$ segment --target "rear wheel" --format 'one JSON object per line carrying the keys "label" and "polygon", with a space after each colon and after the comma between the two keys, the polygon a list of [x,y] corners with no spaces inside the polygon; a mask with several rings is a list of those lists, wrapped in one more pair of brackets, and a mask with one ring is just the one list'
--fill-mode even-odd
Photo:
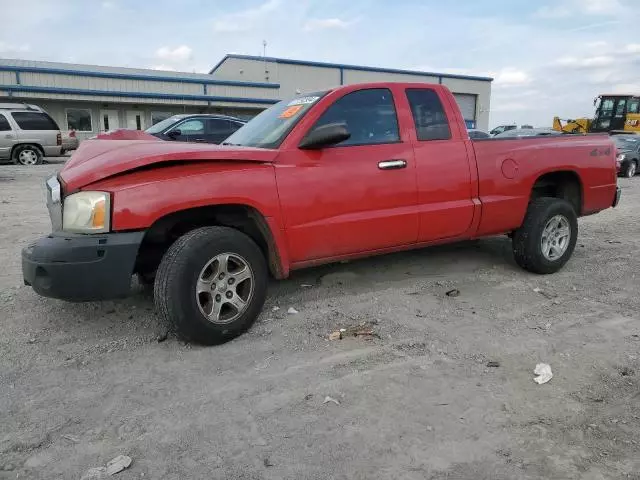
{"label": "rear wheel", "polygon": [[637,163],[635,160],[631,160],[628,165],[626,169],[624,175],[627,178],[631,178],[635,176],[637,172]]}
{"label": "rear wheel", "polygon": [[39,148],[33,145],[22,145],[15,148],[13,155],[13,159],[14,163],[21,165],[28,166],[38,165],[42,163],[43,157],[42,153]]}
{"label": "rear wheel", "polygon": [[154,287],[154,301],[161,319],[172,325],[178,335],[186,340],[207,345],[219,344],[231,340],[248,329],[259,316],[266,297],[268,274],[266,261],[259,248],[251,238],[236,230],[225,227],[206,227],[191,231],[176,241],[165,254],[158,269]]}
{"label": "rear wheel", "polygon": [[519,266],[534,273],[543,274],[554,273],[563,267],[572,255],[577,241],[578,229],[577,215],[571,204],[561,199],[544,197],[533,200],[529,206],[522,226],[515,232],[512,240],[514,257]]}

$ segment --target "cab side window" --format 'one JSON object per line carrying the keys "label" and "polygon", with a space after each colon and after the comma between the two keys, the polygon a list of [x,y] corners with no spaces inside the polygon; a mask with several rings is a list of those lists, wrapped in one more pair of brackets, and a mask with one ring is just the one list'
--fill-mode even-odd
{"label": "cab side window", "polygon": [[416,129],[418,141],[441,140],[451,139],[451,133],[448,120],[441,102],[438,96],[433,89],[407,89],[406,93],[411,109]]}
{"label": "cab side window", "polygon": [[390,90],[382,88],[355,91],[346,95],[335,102],[318,120],[313,128],[335,123],[343,123],[351,134],[350,138],[338,144],[337,146],[348,146],[395,143],[400,141],[399,129],[393,97]]}
{"label": "cab side window", "polygon": [[0,114],[0,131],[10,131],[11,129],[11,127],[6,117],[2,114]]}

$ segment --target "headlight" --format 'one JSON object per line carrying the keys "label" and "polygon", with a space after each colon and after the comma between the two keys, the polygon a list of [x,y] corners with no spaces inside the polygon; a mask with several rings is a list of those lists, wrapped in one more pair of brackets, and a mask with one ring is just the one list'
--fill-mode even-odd
{"label": "headlight", "polygon": [[83,233],[101,233],[108,232],[110,227],[110,195],[105,192],[99,192],[85,191],[70,195],[64,199],[63,216],[63,230],[68,232]]}
{"label": "headlight", "polygon": [[623,161],[626,157],[626,155],[621,153],[617,155],[617,161],[619,162]]}

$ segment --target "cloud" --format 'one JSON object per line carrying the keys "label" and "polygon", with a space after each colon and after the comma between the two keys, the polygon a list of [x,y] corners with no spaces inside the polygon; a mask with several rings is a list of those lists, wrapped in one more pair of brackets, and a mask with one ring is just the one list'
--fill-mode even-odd
{"label": "cloud", "polygon": [[492,111],[497,112],[510,112],[525,111],[530,107],[524,103],[520,102],[493,102],[492,107]]}
{"label": "cloud", "polygon": [[609,46],[608,42],[604,41],[593,41],[585,44],[586,47],[592,49],[599,49]]}
{"label": "cloud", "polygon": [[622,12],[623,8],[619,0],[578,0],[583,10],[588,14],[595,15],[599,15],[603,14],[607,15],[613,15]]}
{"label": "cloud", "polygon": [[155,53],[156,58],[170,62],[183,62],[191,59],[192,55],[192,49],[186,45],[182,45],[177,47],[173,48],[165,46],[158,48]]}
{"label": "cloud", "polygon": [[556,4],[543,6],[534,13],[534,17],[544,19],[556,19],[579,15],[607,15],[612,16],[620,14],[625,10],[619,0],[557,0]]}
{"label": "cloud", "polygon": [[107,9],[114,9],[116,6],[115,2],[109,1],[103,1],[101,4],[102,8]]}
{"label": "cloud", "polygon": [[559,66],[564,67],[583,69],[591,69],[607,67],[615,63],[615,59],[613,56],[602,55],[590,57],[580,58],[570,56],[562,57],[556,60],[555,64]]}
{"label": "cloud", "polygon": [[640,90],[640,83],[621,83],[613,86],[613,93],[632,93],[637,94]]}
{"label": "cloud", "polygon": [[572,12],[569,8],[563,5],[550,7],[551,6],[544,6],[539,9],[535,12],[534,17],[545,19],[549,19],[564,18],[570,16]]}
{"label": "cloud", "polygon": [[150,68],[154,70],[165,71],[177,71],[175,67],[170,66],[170,65],[161,64],[159,65],[154,65],[150,67]]}
{"label": "cloud", "polygon": [[625,50],[627,53],[631,53],[635,54],[636,53],[640,53],[640,44],[629,44],[625,46]]}
{"label": "cloud", "polygon": [[506,67],[492,75],[494,79],[495,84],[501,86],[519,86],[531,83],[532,79],[526,71],[511,67]]}
{"label": "cloud", "polygon": [[608,69],[602,70],[597,70],[586,75],[585,79],[588,84],[593,85],[611,85],[615,80],[616,75]]}
{"label": "cloud", "polygon": [[612,20],[610,21],[601,22],[584,25],[577,27],[565,30],[565,33],[571,33],[598,28],[605,27],[613,25],[618,25],[623,22],[616,20]]}
{"label": "cloud", "polygon": [[0,41],[0,54],[21,53],[30,52],[31,48],[29,44],[13,44],[6,42]]}
{"label": "cloud", "polygon": [[329,18],[325,19],[312,19],[306,22],[304,26],[305,31],[321,30],[336,29],[345,29],[349,27],[353,22],[344,21],[338,18]]}
{"label": "cloud", "polygon": [[281,6],[283,0],[269,0],[257,7],[248,9],[241,11],[222,15],[214,21],[213,26],[214,32],[223,33],[231,33],[244,32],[253,30],[257,27],[260,20],[276,10]]}

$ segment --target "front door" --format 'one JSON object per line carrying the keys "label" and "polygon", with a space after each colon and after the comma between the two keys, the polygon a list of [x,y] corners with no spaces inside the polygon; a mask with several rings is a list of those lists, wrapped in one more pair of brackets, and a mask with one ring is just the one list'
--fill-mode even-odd
{"label": "front door", "polygon": [[145,128],[144,116],[144,112],[132,110],[126,112],[126,117],[127,129],[134,130],[144,130]]}
{"label": "front door", "polygon": [[116,110],[100,110],[100,131],[105,132],[120,129],[119,112]]}
{"label": "front door", "polygon": [[205,118],[191,118],[180,123],[171,128],[170,131],[179,131],[179,134],[171,136],[172,140],[187,142],[206,142],[205,129]]}
{"label": "front door", "polygon": [[276,175],[292,263],[308,262],[409,244],[416,241],[418,228],[415,168],[413,151],[409,140],[401,137],[391,90],[383,88],[354,91],[347,94],[328,107],[312,128],[332,123],[345,123],[352,136],[338,145],[318,150],[303,150],[283,151],[277,165]]}

